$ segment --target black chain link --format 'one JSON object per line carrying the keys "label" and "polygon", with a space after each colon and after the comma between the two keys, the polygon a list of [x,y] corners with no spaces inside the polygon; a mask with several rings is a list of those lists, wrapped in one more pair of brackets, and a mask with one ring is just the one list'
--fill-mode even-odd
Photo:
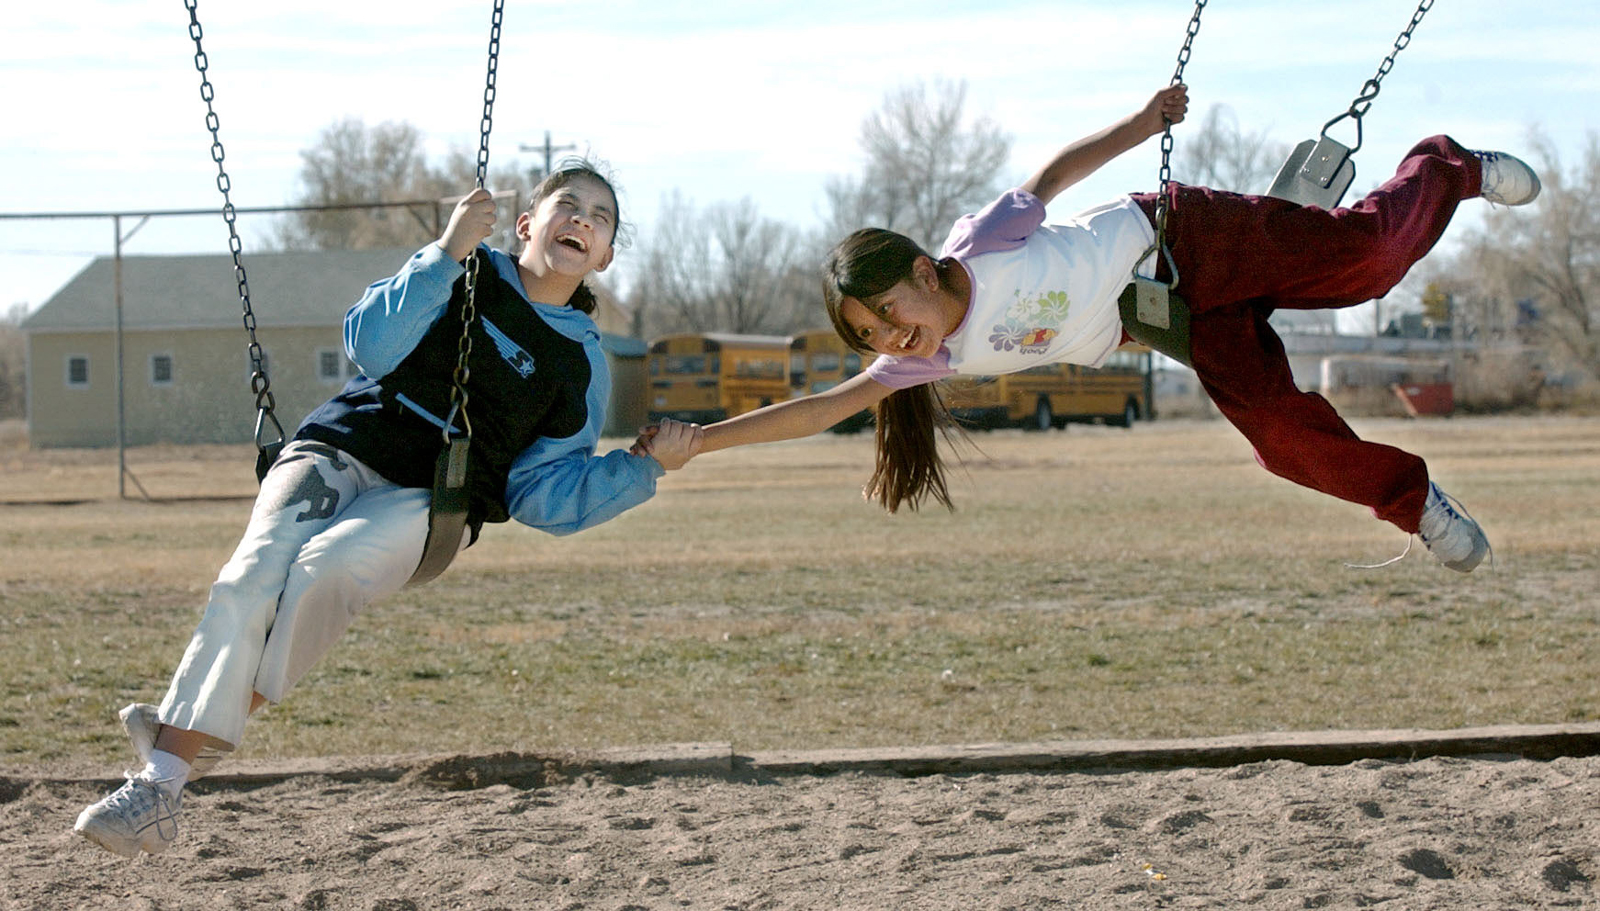
{"label": "black chain link", "polygon": [[205,123],[212,137],[211,155],[218,167],[217,186],[224,199],[222,213],[229,230],[229,243],[242,313],[242,320],[249,339],[247,348],[251,366],[250,385],[255,396],[258,416],[255,432],[257,448],[266,449],[263,437],[267,423],[271,424],[277,434],[275,444],[281,444],[285,438],[284,430],[274,414],[275,402],[264,362],[263,350],[256,337],[256,319],[251,308],[247,278],[241,257],[242,245],[236,226],[236,210],[230,199],[231,181],[225,169],[225,152],[220,137],[220,120],[213,107],[214,89],[208,78],[208,60],[202,46],[203,31],[197,15],[197,0],[184,0],[190,16],[189,34],[195,45],[194,63],[201,77],[200,93],[207,106]]}
{"label": "black chain link", "polygon": [[1381,63],[1375,75],[1364,84],[1360,93],[1352,104],[1348,113],[1352,116],[1359,118],[1365,114],[1379,93],[1381,80],[1392,70],[1397,55],[1409,45],[1413,32],[1424,16],[1432,7],[1434,0],[1422,0],[1408,25],[1398,36],[1391,51]]}
{"label": "black chain link", "polygon": [[[444,443],[449,444],[455,415],[460,414],[464,435],[469,441],[473,433],[467,412],[468,396],[466,385],[470,376],[470,357],[472,346],[470,330],[475,318],[475,298],[480,258],[474,249],[467,266],[464,301],[462,307],[462,333],[458,342],[458,361],[452,377],[451,409],[444,426]],[[488,147],[492,126],[492,115],[503,12],[503,0],[496,0],[493,11],[482,116],[480,122],[480,144],[477,158],[476,185],[480,190],[486,186],[489,155]]]}
{"label": "black chain link", "polygon": [[1366,81],[1346,112],[1335,117],[1323,127],[1323,136],[1335,124],[1346,118],[1353,119],[1357,133],[1356,142],[1350,149],[1350,154],[1360,148],[1362,141],[1362,118],[1367,113],[1380,91],[1382,80],[1392,69],[1399,53],[1409,45],[1414,31],[1433,4],[1434,0],[1421,0],[1409,23],[1397,37],[1391,51],[1380,64],[1374,76]]}
{"label": "black chain link", "polygon": [[[1164,252],[1166,227],[1169,205],[1169,188],[1171,177],[1170,159],[1173,148],[1172,121],[1164,117],[1165,127],[1161,141],[1161,163],[1159,173],[1159,189],[1155,206],[1156,241],[1153,251],[1160,255]],[[1176,69],[1169,85],[1174,86],[1182,84],[1182,74],[1191,55],[1192,45],[1200,27],[1201,16],[1207,0],[1196,0],[1196,5],[1187,29],[1184,42],[1178,54]],[[1175,274],[1172,282],[1176,284]]]}

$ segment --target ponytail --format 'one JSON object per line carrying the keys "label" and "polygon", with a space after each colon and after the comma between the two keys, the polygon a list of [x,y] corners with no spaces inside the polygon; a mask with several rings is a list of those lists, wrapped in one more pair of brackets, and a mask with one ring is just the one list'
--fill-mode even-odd
{"label": "ponytail", "polygon": [[952,443],[960,429],[934,384],[922,384],[893,392],[876,405],[875,460],[874,471],[863,491],[864,496],[894,514],[903,502],[915,511],[930,496],[953,512],[954,507],[947,490],[942,459],[937,444],[936,428]]}
{"label": "ponytail", "polygon": [[583,313],[593,315],[597,306],[597,298],[586,281],[581,281],[567,302],[568,306]]}

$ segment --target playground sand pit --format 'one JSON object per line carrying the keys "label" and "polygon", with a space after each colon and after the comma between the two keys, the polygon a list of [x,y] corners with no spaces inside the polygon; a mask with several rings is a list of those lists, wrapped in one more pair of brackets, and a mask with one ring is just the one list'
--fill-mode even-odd
{"label": "playground sand pit", "polygon": [[1314,908],[1475,909],[1593,907],[1600,838],[1593,816],[1600,799],[1600,758],[1571,756],[1545,760],[1480,755],[1317,765],[1275,759],[1218,768],[1065,772],[1005,771],[908,775],[882,771],[777,774],[738,765],[722,774],[634,774],[548,769],[499,781],[494,756],[435,759],[381,778],[311,771],[200,785],[186,800],[180,838],[166,854],[129,861],[109,854],[71,832],[74,816],[106,786],[86,781],[9,778],[3,839],[4,908],[212,909],[216,908],[379,909],[761,909]]}

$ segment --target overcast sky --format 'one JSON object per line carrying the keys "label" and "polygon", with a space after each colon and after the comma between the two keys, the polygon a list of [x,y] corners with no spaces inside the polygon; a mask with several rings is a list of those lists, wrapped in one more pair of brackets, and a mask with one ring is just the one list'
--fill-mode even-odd
{"label": "overcast sky", "polygon": [[[859,172],[859,124],[898,84],[940,78],[967,81],[969,113],[989,116],[1015,139],[1009,175],[1021,179],[1060,146],[1127,113],[1170,79],[1193,5],[1175,0],[1078,0],[910,3],[815,0],[805,3],[639,0],[580,5],[506,0],[494,112],[490,164],[538,165],[543,156],[518,150],[551,138],[604,157],[617,169],[626,216],[647,237],[662,197],[676,190],[699,206],[751,196],[763,215],[814,229],[828,177]],[[9,11],[0,44],[0,97],[8,137],[0,148],[0,210],[9,214],[220,207],[186,9],[179,1],[80,0],[67,5],[28,3]],[[300,154],[340,118],[411,122],[426,135],[430,155],[477,148],[492,1],[403,4],[373,0],[201,0],[198,9],[236,206],[285,205],[296,193]],[[1440,0],[1424,17],[1365,120],[1355,191],[1375,185],[1416,138],[1447,131],[1469,146],[1518,152],[1534,127],[1549,135],[1571,167],[1600,126],[1600,22],[1594,0]],[[1215,103],[1230,107],[1243,128],[1289,144],[1315,136],[1375,72],[1417,7],[1407,0],[1344,0],[1340,3],[1216,0],[1207,6],[1186,75],[1196,116]],[[0,308],[39,304],[114,242],[109,219],[0,222]],[[1051,208],[1062,217],[1122,192],[1154,188],[1160,148],[1151,140],[1065,194]],[[126,242],[125,254],[226,252],[227,227],[213,216],[153,219]],[[247,257],[271,227],[262,215],[239,220]]]}

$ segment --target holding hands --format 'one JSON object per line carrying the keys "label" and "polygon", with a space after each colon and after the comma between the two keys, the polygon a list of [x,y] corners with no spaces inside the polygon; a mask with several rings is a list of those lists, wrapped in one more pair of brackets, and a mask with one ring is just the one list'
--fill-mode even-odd
{"label": "holding hands", "polygon": [[496,219],[496,207],[492,194],[480,186],[460,200],[453,211],[446,229],[437,242],[451,259],[458,262],[466,259],[479,243],[487,239],[493,232]]}
{"label": "holding hands", "polygon": [[659,423],[642,428],[637,439],[629,450],[634,455],[654,457],[666,470],[676,470],[685,464],[699,452],[703,444],[703,428],[698,424],[682,422],[667,417]]}

